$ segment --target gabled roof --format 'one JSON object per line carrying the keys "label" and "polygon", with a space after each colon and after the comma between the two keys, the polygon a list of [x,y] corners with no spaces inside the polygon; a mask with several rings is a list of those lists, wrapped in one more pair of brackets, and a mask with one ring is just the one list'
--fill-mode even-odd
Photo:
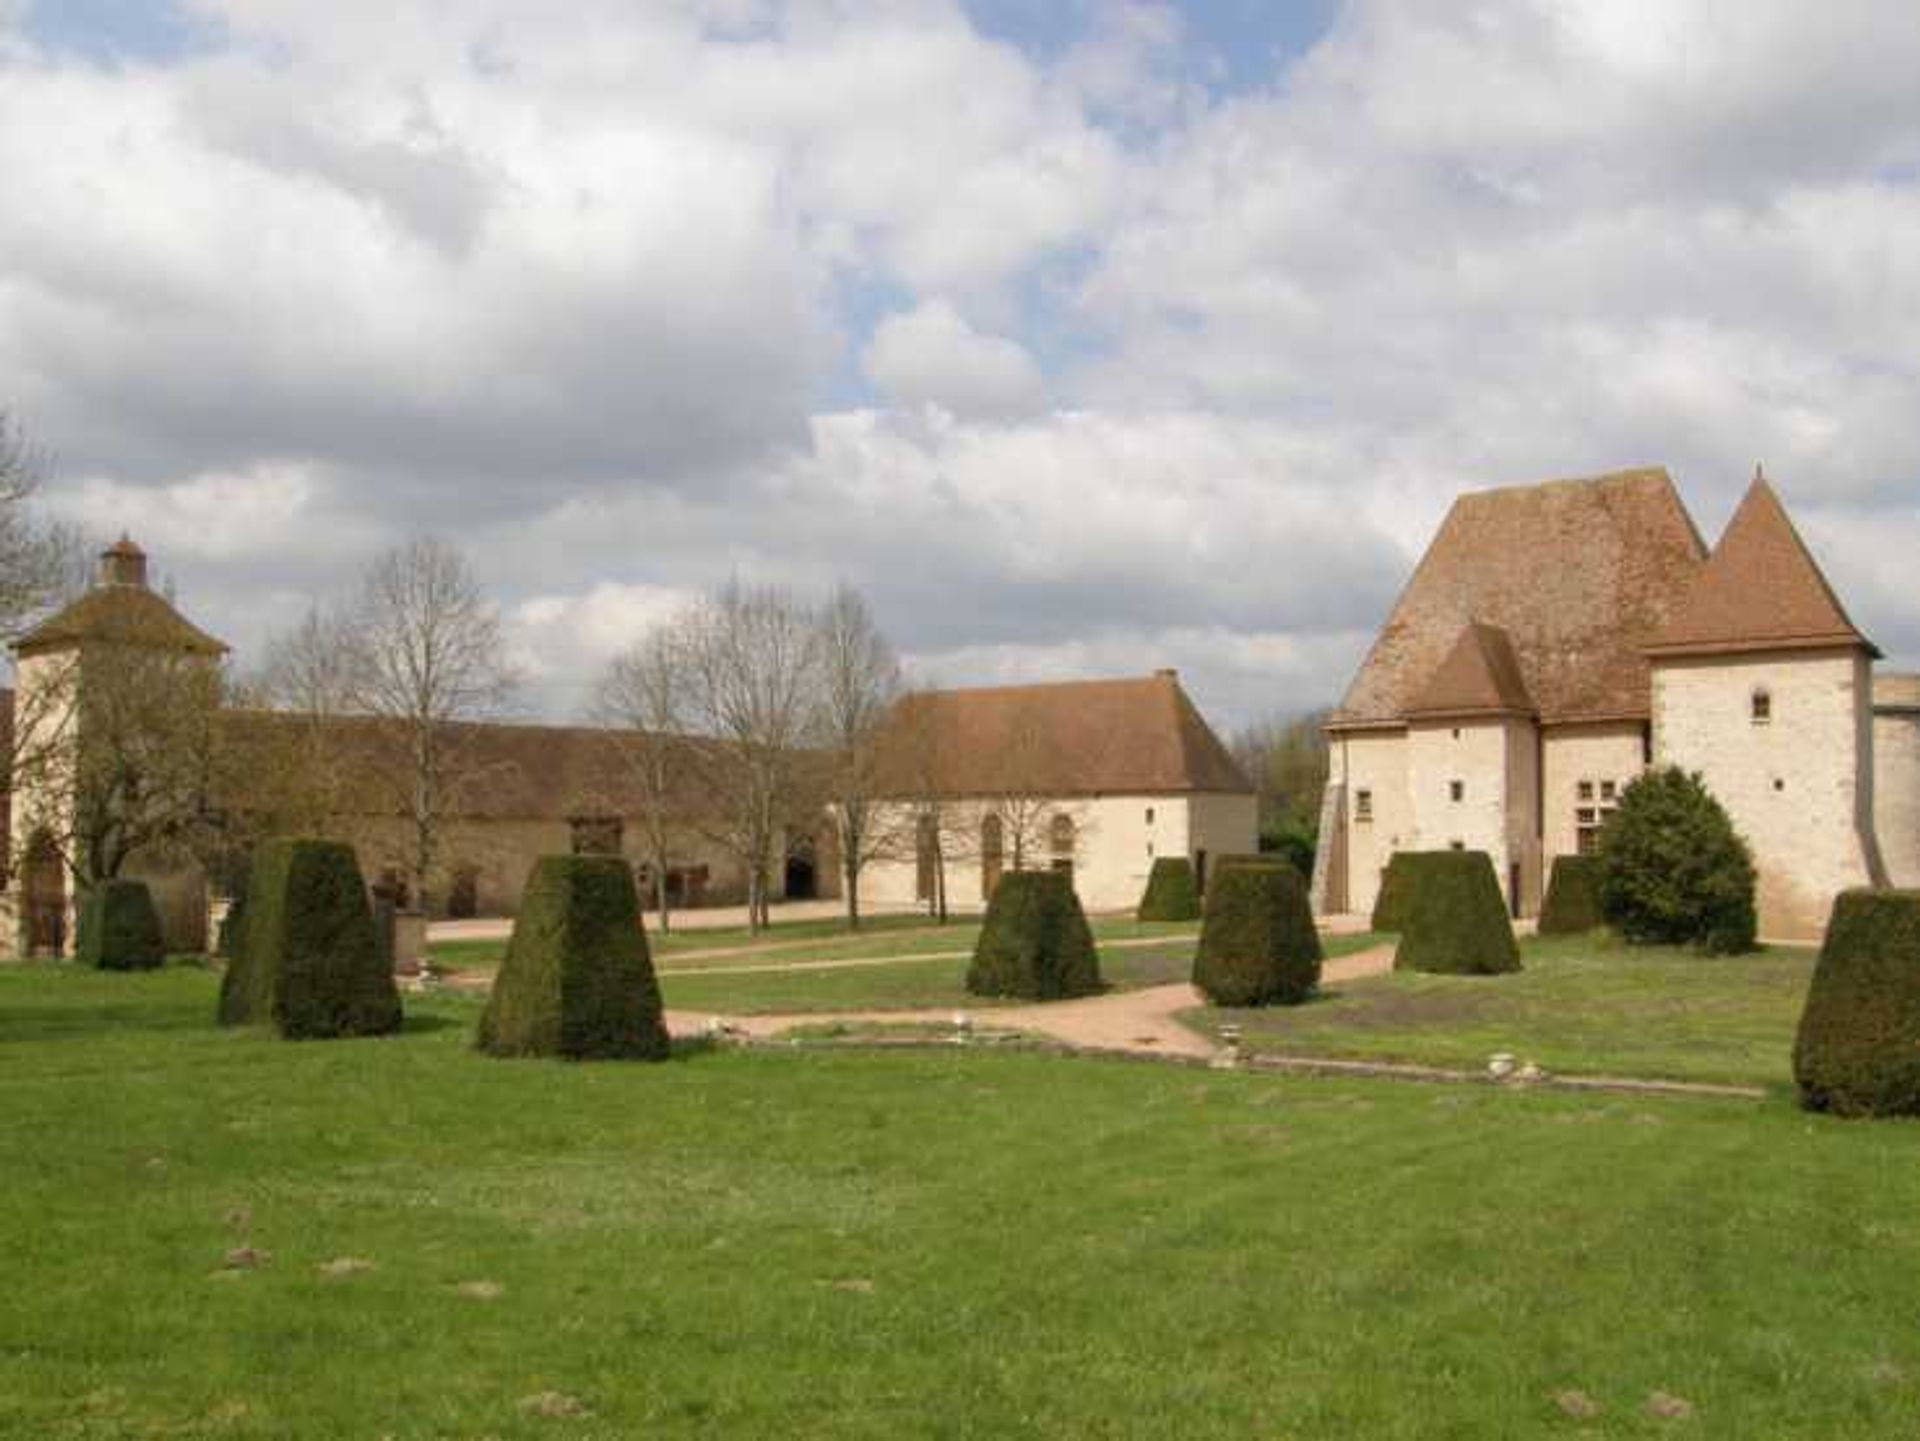
{"label": "gabled roof", "polygon": [[905,697],[889,719],[880,750],[886,791],[901,796],[927,792],[948,797],[984,797],[1002,794],[1078,796],[1199,792],[1251,794],[1253,786],[1184,692],[1173,671],[1161,671],[1152,677],[923,692]]}
{"label": "gabled roof", "polygon": [[1508,632],[1498,627],[1474,622],[1463,629],[1455,646],[1406,710],[1409,718],[1429,718],[1535,714]]}
{"label": "gabled roof", "polygon": [[143,586],[99,584],[22,636],[13,646],[17,655],[25,656],[90,642],[124,643],[217,656],[227,653],[228,647],[187,620],[161,595]]}
{"label": "gabled roof", "polygon": [[1759,472],[1683,603],[1647,646],[1655,657],[1835,647],[1862,647],[1880,654],[1853,624],[1791,520],[1772,485]]}
{"label": "gabled roof", "polygon": [[1652,468],[1465,495],[1457,499],[1381,631],[1329,726],[1335,730],[1399,725],[1420,704],[1459,644],[1463,629],[1478,623],[1505,631],[1523,691],[1543,723],[1648,718],[1650,703],[1649,669],[1643,648],[1677,607],[1704,560],[1705,546],[1664,469]]}

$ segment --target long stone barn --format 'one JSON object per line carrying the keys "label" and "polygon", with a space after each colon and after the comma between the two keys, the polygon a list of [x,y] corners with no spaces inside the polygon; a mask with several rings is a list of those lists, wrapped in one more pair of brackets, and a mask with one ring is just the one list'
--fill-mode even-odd
{"label": "long stone barn", "polygon": [[1387,861],[1396,851],[1469,847],[1490,853],[1516,916],[1535,915],[1553,858],[1591,852],[1624,787],[1650,765],[1673,764],[1701,774],[1755,854],[1762,935],[1815,938],[1838,891],[1858,885],[1920,885],[1920,676],[1873,674],[1879,651],[1855,626],[1767,480],[1758,474],[1717,545],[1709,551],[1665,470],[1647,469],[1460,496],[1387,619],[1327,728],[1332,753],[1314,895],[1318,911],[1368,912]]}

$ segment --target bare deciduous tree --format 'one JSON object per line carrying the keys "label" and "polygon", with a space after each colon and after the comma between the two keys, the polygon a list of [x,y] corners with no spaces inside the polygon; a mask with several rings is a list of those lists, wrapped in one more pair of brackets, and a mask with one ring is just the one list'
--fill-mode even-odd
{"label": "bare deciduous tree", "polygon": [[651,875],[660,930],[671,930],[668,879],[674,833],[694,820],[682,807],[687,785],[681,771],[690,757],[686,737],[690,683],[682,635],[670,627],[654,631],[612,662],[598,686],[594,706],[595,719],[620,733],[617,751],[625,780],[640,803],[639,820]]}
{"label": "bare deciduous tree", "polygon": [[828,760],[829,788],[850,929],[860,925],[860,883],[865,866],[888,853],[891,844],[880,814],[880,743],[884,727],[902,686],[898,661],[859,593],[843,583],[832,594],[818,617],[820,660],[819,724]]}
{"label": "bare deciduous tree", "polygon": [[996,763],[998,781],[986,809],[1000,820],[1002,845],[1010,868],[1019,872],[1058,860],[1072,860],[1080,847],[1085,808],[1062,797],[1060,780],[1065,762],[1037,707],[1027,706],[1016,709],[1002,753]]}
{"label": "bare deciduous tree", "polygon": [[782,835],[807,817],[811,803],[805,743],[816,730],[819,633],[812,616],[783,589],[745,586],[736,580],[691,606],[675,624],[686,662],[688,724],[705,742],[690,748],[715,809],[698,823],[711,840],[737,858],[747,879],[749,924],[754,931],[768,924],[770,879]]}
{"label": "bare deciduous tree", "polygon": [[916,866],[916,894],[942,924],[949,919],[949,866],[979,854],[980,806],[956,797],[948,789],[947,763],[934,691],[922,686],[902,695],[895,704],[883,737],[884,784],[888,797],[880,841],[887,859]]}
{"label": "bare deciduous tree", "polygon": [[242,700],[282,714],[284,728],[273,731],[276,753],[270,761],[273,774],[257,778],[248,795],[275,812],[279,828],[319,834],[334,834],[351,807],[352,761],[342,735],[356,698],[356,652],[353,631],[341,617],[314,605],[298,623],[269,642],[266,663]]}
{"label": "bare deciduous tree", "polygon": [[[11,642],[25,632],[65,592],[70,591],[80,548],[72,532],[47,523],[34,512],[33,503],[43,477],[44,463],[9,414],[0,410],[0,640]],[[85,571],[80,572],[84,589]]]}
{"label": "bare deciduous tree", "polygon": [[397,753],[382,775],[408,822],[411,835],[407,865],[418,905],[424,907],[435,872],[446,815],[464,789],[480,780],[456,733],[456,723],[496,717],[516,694],[518,679],[507,659],[501,623],[460,552],[439,539],[423,538],[387,552],[371,565],[347,622],[351,660],[350,696],[354,710],[385,722],[395,736]]}

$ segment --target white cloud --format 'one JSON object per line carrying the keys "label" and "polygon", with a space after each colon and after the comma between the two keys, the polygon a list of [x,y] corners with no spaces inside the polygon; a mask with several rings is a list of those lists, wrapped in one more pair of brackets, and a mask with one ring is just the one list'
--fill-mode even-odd
{"label": "white cloud", "polygon": [[1032,410],[1043,395],[1044,381],[1031,355],[1015,341],[975,330],[948,300],[938,299],[886,318],[877,327],[863,355],[864,371],[889,401],[908,408],[932,404],[963,415],[1008,415]]}

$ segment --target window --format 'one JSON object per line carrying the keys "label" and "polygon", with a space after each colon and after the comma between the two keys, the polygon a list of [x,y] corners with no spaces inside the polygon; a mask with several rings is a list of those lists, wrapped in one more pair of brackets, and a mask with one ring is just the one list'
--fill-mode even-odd
{"label": "window", "polygon": [[1752,723],[1756,725],[1770,724],[1772,717],[1772,702],[1770,690],[1764,686],[1755,687],[1751,695],[1750,708]]}
{"label": "window", "polygon": [[1071,856],[1075,846],[1075,828],[1072,818],[1064,814],[1056,814],[1051,819],[1049,827],[1049,838],[1050,848],[1056,856]]}
{"label": "window", "polygon": [[623,843],[623,824],[619,817],[578,817],[571,821],[571,844],[575,855],[621,855]]}
{"label": "window", "polygon": [[1145,822],[1148,826],[1152,826],[1155,822],[1155,808],[1150,806],[1145,809]]}
{"label": "window", "polygon": [[1577,805],[1575,809],[1576,851],[1583,856],[1597,853],[1601,832],[1607,820],[1615,812],[1620,788],[1616,780],[1579,779],[1576,786]]}
{"label": "window", "polygon": [[1465,850],[1464,840],[1456,839],[1450,842],[1450,849],[1457,852]]}
{"label": "window", "polygon": [[1454,779],[1449,784],[1450,798],[1453,803],[1461,803],[1464,799],[1464,784],[1462,780]]}
{"label": "window", "polygon": [[1370,789],[1361,789],[1356,792],[1355,799],[1355,821],[1361,823],[1370,823],[1373,819],[1373,797]]}

